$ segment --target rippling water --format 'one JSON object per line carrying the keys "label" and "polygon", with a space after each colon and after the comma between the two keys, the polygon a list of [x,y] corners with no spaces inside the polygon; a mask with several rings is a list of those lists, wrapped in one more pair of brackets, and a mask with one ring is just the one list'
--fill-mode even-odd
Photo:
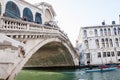
{"label": "rippling water", "polygon": [[102,72],[95,72],[87,73],[83,70],[82,70],[76,69],[78,70],[64,70],[50,71],[42,71],[28,70],[22,70],[16,78],[16,80],[120,80],[120,69],[114,71]]}

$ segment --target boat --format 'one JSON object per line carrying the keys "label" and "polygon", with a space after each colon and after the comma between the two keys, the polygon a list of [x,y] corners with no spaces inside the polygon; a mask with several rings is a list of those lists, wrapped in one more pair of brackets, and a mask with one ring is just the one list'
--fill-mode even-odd
{"label": "boat", "polygon": [[117,69],[116,67],[111,67],[107,68],[102,68],[90,69],[86,69],[86,72],[104,72],[109,71],[113,71]]}
{"label": "boat", "polygon": [[120,65],[118,65],[117,68],[120,68]]}

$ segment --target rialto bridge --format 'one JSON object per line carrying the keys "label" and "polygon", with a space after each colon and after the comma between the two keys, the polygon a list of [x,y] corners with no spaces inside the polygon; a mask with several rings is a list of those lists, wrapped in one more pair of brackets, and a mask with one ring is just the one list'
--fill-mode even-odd
{"label": "rialto bridge", "polygon": [[78,64],[78,56],[69,39],[66,34],[62,31],[60,29],[56,23],[56,22],[54,19],[56,14],[55,13],[55,12],[50,4],[43,2],[39,4],[33,5],[23,0],[0,0],[0,80],[14,80],[19,71],[25,66],[30,67],[36,67],[36,66],[40,67],[63,66],[77,66]]}

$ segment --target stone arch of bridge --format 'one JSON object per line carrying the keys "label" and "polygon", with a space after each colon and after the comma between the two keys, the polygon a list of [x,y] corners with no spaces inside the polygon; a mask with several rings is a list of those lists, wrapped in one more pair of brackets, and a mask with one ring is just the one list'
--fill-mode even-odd
{"label": "stone arch of bridge", "polygon": [[[35,55],[38,51],[39,52],[39,50],[43,49],[50,48],[49,46],[53,46],[53,47],[57,46],[58,47],[53,50],[57,49],[59,50],[57,51],[61,51],[61,52],[65,50],[66,53],[68,53],[64,55],[61,53],[64,58],[65,59],[66,58],[69,60],[62,60],[69,64],[66,65],[67,66],[71,66],[69,65],[73,66],[77,65],[74,63],[76,62],[75,57],[76,57],[74,53],[74,52],[66,42],[60,42],[62,41],[58,38],[50,38],[52,39],[47,39],[41,42],[41,41],[28,52],[27,51],[26,55],[25,59],[24,57],[22,61],[18,63],[18,64],[11,73],[9,77],[9,80],[11,80],[15,77],[16,73],[17,75],[19,71],[20,73],[20,71],[25,65],[28,66],[32,66],[32,65],[34,66],[32,67],[37,66],[33,64],[31,65],[29,61],[30,60],[36,58],[35,57],[34,53]],[[48,64],[52,64],[50,66],[54,64],[53,61],[52,63],[46,63]],[[68,54],[71,55],[67,58],[66,55]],[[56,54],[58,58],[59,55],[60,54]],[[61,66],[58,64],[56,65],[54,66]],[[42,66],[48,66],[45,64],[43,65]],[[59,63],[66,64],[62,62],[61,62]],[[54,48],[51,49],[52,51],[53,49]],[[69,62],[67,61],[70,60]],[[71,64],[68,63],[70,62]],[[40,64],[38,65],[41,66]],[[39,54],[41,53],[37,53]],[[60,61],[59,59],[58,61]],[[44,50],[43,51],[44,53]],[[33,58],[32,57],[33,55]]]}
{"label": "stone arch of bridge", "polygon": [[68,66],[75,65],[75,63],[74,65],[75,61],[74,59],[75,55],[73,51],[71,49],[66,42],[62,42],[60,39],[56,38],[51,38],[53,39],[47,39],[37,44],[38,45],[34,47],[33,51],[29,51],[31,52],[31,57],[29,57],[29,59],[26,64],[25,66],[29,66],[27,67],[32,66],[30,67],[34,66],[32,67],[37,66],[44,66],[42,67],[47,66],[63,66],[61,65]]}
{"label": "stone arch of bridge", "polygon": [[32,68],[39,67],[44,67],[48,66],[46,67],[51,66],[49,67],[54,66],[52,67],[59,66],[73,66],[74,64],[74,62],[72,56],[69,51],[66,47],[67,46],[65,46],[60,42],[52,41],[54,42],[50,42],[46,44],[37,50],[28,61],[25,66],[26,67],[34,67]]}

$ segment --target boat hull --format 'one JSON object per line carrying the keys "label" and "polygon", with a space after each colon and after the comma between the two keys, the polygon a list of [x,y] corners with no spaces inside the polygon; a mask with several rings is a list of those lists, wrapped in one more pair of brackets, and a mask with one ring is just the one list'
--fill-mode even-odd
{"label": "boat hull", "polygon": [[85,71],[87,72],[100,72],[113,71],[117,69],[116,67],[114,68],[109,68],[97,69],[91,69]]}

